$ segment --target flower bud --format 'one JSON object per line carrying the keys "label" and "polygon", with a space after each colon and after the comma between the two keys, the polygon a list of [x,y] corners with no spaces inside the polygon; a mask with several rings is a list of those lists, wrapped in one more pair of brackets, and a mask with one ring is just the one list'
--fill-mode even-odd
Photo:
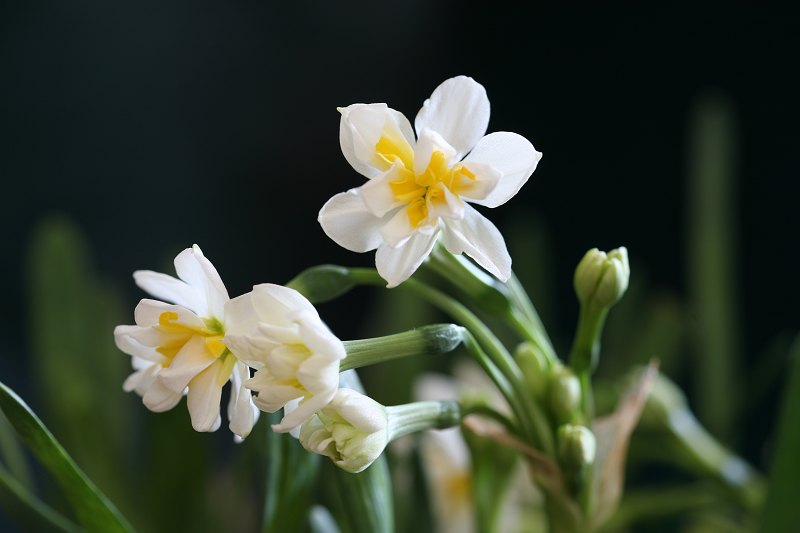
{"label": "flower bud", "polygon": [[349,277],[349,270],[344,267],[333,265],[319,265],[305,270],[292,279],[286,286],[298,291],[313,303],[321,303],[332,300],[350,291],[357,284]]}
{"label": "flower bud", "polygon": [[299,440],[305,449],[330,457],[335,464],[344,470],[354,473],[361,472],[380,456],[388,442],[388,416],[385,407],[368,397],[350,389],[339,389],[331,403],[302,425]]}
{"label": "flower bud", "polygon": [[569,368],[562,367],[557,373],[553,375],[549,384],[548,393],[548,397],[550,410],[557,422],[568,422],[573,420],[581,404],[581,389],[579,380]]}
{"label": "flower bud", "polygon": [[594,248],[588,251],[577,266],[574,277],[574,284],[577,295],[582,305],[586,305],[590,303],[602,308],[607,308],[613,306],[627,290],[630,274],[627,250],[624,246],[607,253]]}
{"label": "flower bud", "polygon": [[557,440],[559,460],[566,469],[577,470],[581,469],[594,463],[596,455],[596,440],[594,435],[587,427],[580,425],[566,424],[559,427],[557,434]]}
{"label": "flower bud", "polygon": [[515,353],[515,358],[522,372],[526,384],[535,399],[542,399],[547,391],[547,386],[551,371],[549,365],[545,356],[537,346],[529,342],[524,342],[517,346]]}

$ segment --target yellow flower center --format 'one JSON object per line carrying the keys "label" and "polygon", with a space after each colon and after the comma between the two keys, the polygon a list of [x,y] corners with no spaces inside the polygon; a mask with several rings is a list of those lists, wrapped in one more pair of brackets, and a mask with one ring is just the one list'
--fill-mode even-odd
{"label": "yellow flower center", "polygon": [[159,316],[158,329],[166,333],[175,334],[170,336],[170,340],[155,349],[171,361],[189,340],[196,335],[204,338],[206,349],[213,355],[218,358],[228,350],[222,340],[225,333],[223,325],[216,319],[204,319],[205,327],[199,328],[175,322],[179,319],[178,313],[171,311],[164,311]]}
{"label": "yellow flower center", "polygon": [[434,149],[426,169],[420,174],[414,173],[414,153],[412,148],[400,132],[386,131],[380,138],[375,146],[379,165],[385,170],[396,164],[397,178],[391,181],[389,185],[396,201],[404,204],[411,226],[417,228],[430,221],[430,209],[448,203],[445,189],[458,196],[469,190],[475,184],[476,176],[459,162],[451,167],[443,151]]}

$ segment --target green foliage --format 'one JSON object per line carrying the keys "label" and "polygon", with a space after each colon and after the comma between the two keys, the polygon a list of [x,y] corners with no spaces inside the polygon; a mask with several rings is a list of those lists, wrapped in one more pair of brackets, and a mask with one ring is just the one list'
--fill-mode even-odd
{"label": "green foliage", "polygon": [[[90,532],[107,533],[132,531],[131,527],[117,509],[83,472],[31,410],[16,394],[0,382],[0,407],[15,429],[22,441],[40,461],[60,485],[72,508],[80,524]],[[45,512],[44,516],[52,520],[56,520],[52,514]],[[31,505],[35,505],[35,500],[31,500]]]}

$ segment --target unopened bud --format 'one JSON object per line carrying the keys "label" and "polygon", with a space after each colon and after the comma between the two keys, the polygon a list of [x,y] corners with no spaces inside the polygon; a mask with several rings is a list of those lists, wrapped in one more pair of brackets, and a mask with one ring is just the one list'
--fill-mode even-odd
{"label": "unopened bud", "polygon": [[524,342],[517,346],[515,353],[515,358],[522,372],[526,385],[534,397],[538,400],[542,399],[546,393],[551,371],[549,365],[545,356],[538,347],[529,342]]}
{"label": "unopened bud", "polygon": [[340,266],[332,265],[320,265],[305,270],[292,279],[286,286],[296,290],[313,303],[321,303],[332,300],[351,290],[357,284],[350,278],[348,269]]}
{"label": "unopened bud", "polygon": [[572,470],[579,470],[594,463],[596,455],[596,440],[594,434],[586,427],[581,425],[565,424],[559,428],[557,433],[558,453],[561,464],[566,468]]}
{"label": "unopened bud", "polygon": [[581,389],[579,380],[569,368],[563,367],[558,372],[552,376],[549,384],[548,393],[549,407],[557,422],[562,423],[571,421],[575,418],[581,403]]}
{"label": "unopened bud", "polygon": [[620,247],[608,253],[600,251],[596,248],[589,250],[577,266],[574,277],[574,284],[577,295],[583,305],[591,303],[603,308],[611,307],[620,299],[627,289],[630,275],[630,270],[627,251],[626,247]]}

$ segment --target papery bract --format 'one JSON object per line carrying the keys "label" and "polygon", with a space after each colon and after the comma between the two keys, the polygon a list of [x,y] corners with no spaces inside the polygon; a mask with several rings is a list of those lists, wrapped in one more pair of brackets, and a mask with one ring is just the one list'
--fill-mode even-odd
{"label": "papery bract", "polygon": [[341,109],[340,142],[344,156],[354,169],[370,180],[364,185],[333,197],[320,210],[319,221],[327,235],[343,247],[356,252],[376,250],[376,268],[391,288],[410,277],[429,254],[440,235],[447,250],[454,254],[466,253],[489,272],[505,282],[511,274],[511,260],[499,230],[466,202],[495,208],[514,196],[534,171],[541,156],[526,139],[514,133],[498,132],[484,136],[489,120],[489,102],[483,87],[471,78],[459,75],[442,83],[425,102],[415,119],[416,139],[408,119],[385,104],[355,104]]}
{"label": "papery bract", "polygon": [[346,354],[343,344],[325,325],[310,302],[295,290],[274,284],[262,284],[254,287],[251,292],[231,300],[225,310],[237,326],[230,329],[223,340],[236,356],[256,370],[255,374],[245,385],[259,394],[254,399],[255,404],[264,411],[275,412],[292,400],[300,400],[296,408],[287,413],[279,424],[273,426],[274,430],[282,432],[291,431],[332,400],[339,384],[339,364]]}
{"label": "papery bract", "polygon": [[245,438],[250,432],[259,413],[252,402],[250,393],[242,384],[250,376],[247,366],[235,357],[222,341],[229,322],[224,311],[228,293],[215,268],[203,255],[197,245],[178,254],[174,261],[178,278],[150,271],[138,271],[133,274],[137,285],[154,296],[174,303],[170,304],[150,299],[142,299],[135,309],[135,325],[115,327],[115,338],[118,348],[131,356],[135,371],[124,383],[124,389],[141,395],[146,406],[156,412],[170,410],[186,393],[193,427],[196,431],[215,431],[221,425],[220,406],[222,386],[230,379],[233,385],[228,411],[231,431],[239,438]]}

